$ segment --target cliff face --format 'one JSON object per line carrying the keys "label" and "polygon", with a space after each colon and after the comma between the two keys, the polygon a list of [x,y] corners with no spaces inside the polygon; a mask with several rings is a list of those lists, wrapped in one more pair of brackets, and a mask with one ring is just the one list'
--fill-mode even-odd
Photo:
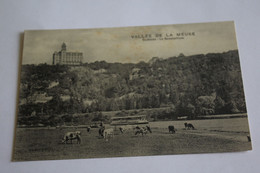
{"label": "cliff face", "polygon": [[80,66],[51,66],[44,64],[36,66],[34,65],[27,65],[22,67],[20,100],[24,100],[20,106],[33,105],[37,106],[37,101],[30,97],[37,92],[47,93],[46,97],[52,97],[52,100],[44,102],[46,114],[54,113],[59,114],[72,112],[74,113],[104,111],[110,111],[134,109],[148,108],[171,107],[178,116],[190,114],[195,116],[209,114],[246,112],[244,96],[238,52],[237,50],[224,53],[218,53],[202,55],[172,57],[167,59],[152,58],[152,63],[142,62],[135,64],[107,63],[104,61],[87,64]]}

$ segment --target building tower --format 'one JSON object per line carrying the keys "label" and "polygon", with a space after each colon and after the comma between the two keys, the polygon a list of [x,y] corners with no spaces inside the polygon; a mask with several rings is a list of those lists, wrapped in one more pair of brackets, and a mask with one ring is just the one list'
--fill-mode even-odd
{"label": "building tower", "polygon": [[61,47],[61,59],[63,63],[62,64],[65,62],[66,62],[67,59],[66,54],[66,45],[63,41],[63,43]]}
{"label": "building tower", "polygon": [[61,50],[63,51],[66,51],[66,45],[63,41],[62,48]]}

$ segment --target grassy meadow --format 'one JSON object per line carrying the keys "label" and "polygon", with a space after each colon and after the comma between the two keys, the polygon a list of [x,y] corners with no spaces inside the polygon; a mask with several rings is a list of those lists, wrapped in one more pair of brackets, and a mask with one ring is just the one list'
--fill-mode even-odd
{"label": "grassy meadow", "polygon": [[[145,135],[135,135],[132,129],[127,130],[122,135],[118,129],[116,129],[114,137],[107,141],[98,136],[98,128],[92,128],[89,133],[86,128],[71,128],[59,129],[37,128],[17,128],[13,157],[14,161],[44,160],[63,159],[95,158],[114,157],[137,156],[163,155],[197,153],[226,152],[230,152],[250,150],[251,148],[251,142],[248,142],[247,135],[249,135],[249,131],[247,123],[247,118],[234,118],[230,119],[195,120],[187,121],[164,121],[150,122],[149,124],[153,132]],[[62,144],[61,140],[64,134],[69,131],[75,131],[78,130],[82,132],[81,139],[81,144],[76,144],[76,140],[71,144]],[[184,122],[192,123],[196,129],[194,130],[188,130],[184,129]],[[168,131],[168,125],[174,125],[177,130],[175,134],[170,134]],[[108,128],[110,125],[104,125]]]}

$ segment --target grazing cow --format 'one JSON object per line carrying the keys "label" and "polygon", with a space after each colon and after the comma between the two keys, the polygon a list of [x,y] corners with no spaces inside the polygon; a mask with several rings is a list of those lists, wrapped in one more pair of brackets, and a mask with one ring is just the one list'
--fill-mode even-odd
{"label": "grazing cow", "polygon": [[248,142],[251,142],[251,138],[248,134],[247,136]]}
{"label": "grazing cow", "polygon": [[150,126],[146,126],[146,128],[151,134],[152,132]]}
{"label": "grazing cow", "polygon": [[194,130],[195,129],[193,125],[190,123],[185,123],[187,122],[184,123],[185,129],[190,129]]}
{"label": "grazing cow", "polygon": [[74,132],[67,132],[64,136],[62,141],[63,145],[64,143],[67,144],[67,143],[70,139],[70,144],[71,142],[71,145],[73,140],[77,140],[77,144],[80,144],[81,142],[81,132],[80,131],[76,131]]}
{"label": "grazing cow", "polygon": [[103,133],[105,129],[104,125],[103,127],[99,128],[99,132],[98,130],[99,133],[99,136],[104,137]]}
{"label": "grazing cow", "polygon": [[138,126],[137,125],[135,135],[142,134],[142,136],[145,134],[147,134],[147,128],[145,127],[141,127],[141,128]]}
{"label": "grazing cow", "polygon": [[175,133],[176,131],[175,132],[175,127],[173,125],[169,125],[171,126],[168,126],[169,133]]}
{"label": "grazing cow", "polygon": [[134,129],[136,129],[140,130],[141,128],[138,126],[134,127]]}
{"label": "grazing cow", "polygon": [[120,132],[123,133],[124,133],[125,129],[123,127],[119,127]]}
{"label": "grazing cow", "polygon": [[108,139],[112,137],[113,139],[114,135],[114,131],[111,127],[110,129],[104,129],[103,134],[103,136],[106,141],[108,141]]}

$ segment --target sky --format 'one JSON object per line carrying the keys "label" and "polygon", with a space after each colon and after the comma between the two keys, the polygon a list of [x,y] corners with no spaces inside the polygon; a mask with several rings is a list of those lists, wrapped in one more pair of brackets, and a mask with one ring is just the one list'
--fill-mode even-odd
{"label": "sky", "polygon": [[[23,55],[22,64],[38,64],[43,63],[52,64],[52,56],[55,51],[60,51],[62,43],[66,43],[68,52],[83,52],[83,63],[88,62],[102,61],[128,63],[137,63],[141,61],[148,62],[152,57],[167,58],[177,56],[181,53],[187,56],[196,54],[219,53],[237,49],[234,23],[230,21],[226,22],[203,23],[195,24],[162,25],[158,26],[143,26],[133,27],[111,28],[88,29],[58,30],[31,30],[25,31],[24,38]],[[180,33],[186,33],[187,35],[181,36]],[[146,40],[144,42],[143,38],[144,36]]]}

